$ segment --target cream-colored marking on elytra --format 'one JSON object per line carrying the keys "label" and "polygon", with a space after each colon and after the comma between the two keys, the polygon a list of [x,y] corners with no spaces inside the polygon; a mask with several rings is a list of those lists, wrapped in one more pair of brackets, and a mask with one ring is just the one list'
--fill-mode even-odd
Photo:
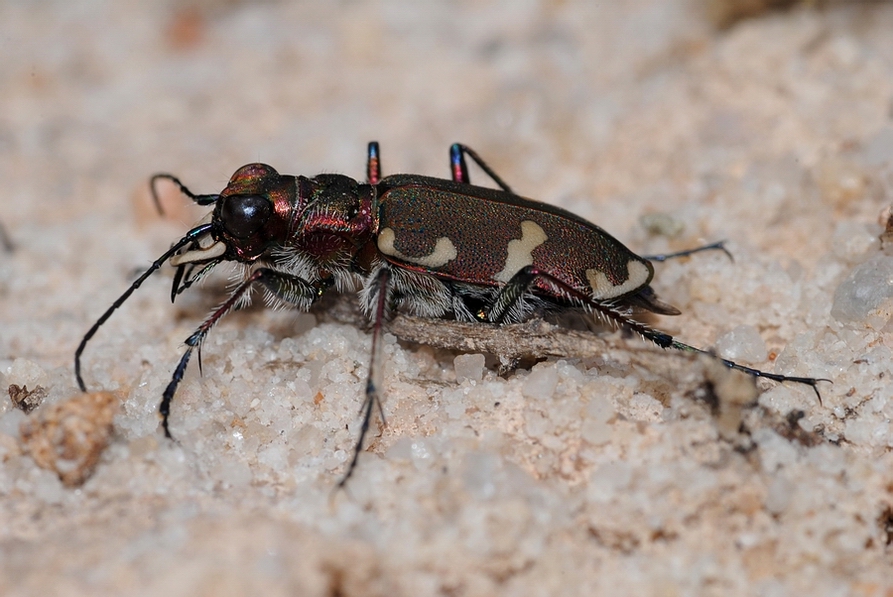
{"label": "cream-colored marking on elytra", "polygon": [[226,251],[226,246],[223,242],[217,241],[208,247],[203,249],[194,250],[188,251],[182,254],[172,256],[168,262],[174,266],[179,266],[183,264],[213,259],[222,256]]}
{"label": "cream-colored marking on elytra", "polygon": [[544,243],[548,238],[543,229],[533,221],[526,220],[521,222],[521,238],[509,241],[507,248],[507,257],[503,270],[494,275],[493,279],[500,282],[507,283],[520,269],[534,263],[532,255],[533,250]]}
{"label": "cream-colored marking on elytra", "polygon": [[593,269],[588,269],[585,273],[593,292],[592,293],[593,298],[599,300],[609,299],[626,294],[646,284],[649,278],[650,273],[648,268],[644,263],[635,260],[631,260],[627,262],[628,275],[628,279],[620,285],[613,285],[607,278],[603,272]]}
{"label": "cream-colored marking on elytra", "polygon": [[457,257],[458,254],[456,248],[450,239],[446,237],[441,237],[437,239],[434,249],[429,255],[418,257],[406,256],[394,247],[395,235],[394,231],[391,228],[387,227],[379,232],[377,243],[379,250],[384,254],[398,259],[404,261],[432,268],[442,267]]}

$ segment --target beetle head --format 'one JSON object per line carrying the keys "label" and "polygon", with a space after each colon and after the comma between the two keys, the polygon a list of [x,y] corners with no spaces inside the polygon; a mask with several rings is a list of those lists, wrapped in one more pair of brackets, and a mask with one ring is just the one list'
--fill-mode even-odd
{"label": "beetle head", "polygon": [[214,211],[204,220],[212,225],[210,231],[185,250],[171,258],[171,264],[178,267],[188,264],[207,264],[225,261],[253,262],[262,256],[271,245],[284,242],[286,237],[295,194],[294,176],[281,176],[274,168],[264,164],[250,164],[240,168],[234,173],[226,187],[219,195],[213,195]]}

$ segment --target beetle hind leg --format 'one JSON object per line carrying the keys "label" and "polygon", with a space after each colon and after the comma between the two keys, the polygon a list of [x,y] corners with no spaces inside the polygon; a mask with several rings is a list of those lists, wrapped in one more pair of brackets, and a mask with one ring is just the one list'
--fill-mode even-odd
{"label": "beetle hind leg", "polygon": [[641,256],[646,260],[654,262],[663,262],[671,259],[689,256],[696,253],[715,250],[722,251],[732,262],[735,259],[725,245],[726,241],[723,240],[681,251],[666,254],[646,255]]}
{"label": "beetle hind leg", "polygon": [[379,147],[379,143],[376,141],[372,141],[368,143],[367,150],[367,183],[371,185],[379,184],[378,183],[381,179],[381,169]]}
{"label": "beetle hind leg", "polygon": [[826,379],[776,374],[745,366],[717,356],[712,352],[689,345],[677,340],[671,335],[651,327],[632,318],[622,306],[595,300],[552,275],[533,266],[526,266],[518,271],[501,290],[491,306],[488,319],[492,323],[506,323],[538,279],[546,281],[559,291],[558,294],[588,310],[610,323],[638,334],[662,348],[667,348],[689,353],[702,354],[718,360],[728,367],[755,377],[765,378],[777,382],[789,382],[803,384],[811,387],[821,403],[821,396],[817,386],[820,381],[831,381]]}
{"label": "beetle hind leg", "polygon": [[746,366],[718,356],[711,351],[692,346],[675,339],[672,335],[653,328],[633,319],[628,315],[608,305],[592,301],[589,304],[597,314],[618,326],[633,331],[662,348],[678,350],[684,352],[704,355],[717,360],[727,367],[747,374],[753,377],[765,378],[779,383],[790,382],[811,386],[821,404],[821,397],[817,385],[821,381],[831,381],[826,379],[783,375],[777,374]]}
{"label": "beetle hind leg", "polygon": [[513,193],[512,189],[495,172],[476,152],[467,146],[455,142],[450,148],[450,162],[452,177],[453,181],[467,184],[471,184],[465,156],[468,155],[502,190],[508,193]]}
{"label": "beetle hind leg", "polygon": [[534,309],[534,305],[530,303],[533,296],[530,292],[537,279],[555,280],[553,277],[532,266],[526,266],[514,274],[495,296],[486,311],[478,314],[480,319],[489,323],[504,324],[521,322],[529,317]]}

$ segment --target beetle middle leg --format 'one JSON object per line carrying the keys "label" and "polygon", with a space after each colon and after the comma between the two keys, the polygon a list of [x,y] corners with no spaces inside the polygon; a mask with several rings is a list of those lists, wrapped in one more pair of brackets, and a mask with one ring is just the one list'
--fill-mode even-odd
{"label": "beetle middle leg", "polygon": [[[452,181],[470,184],[470,178],[465,155],[469,156],[504,192],[513,193],[511,188],[474,150],[467,146],[459,143],[455,143],[449,147]],[[380,147],[378,141],[371,141],[367,147],[367,183],[374,185],[381,181]],[[167,175],[163,175],[164,178],[172,178]],[[174,180],[175,184],[180,182]]]}
{"label": "beetle middle leg", "polygon": [[371,309],[373,318],[371,355],[363,405],[360,431],[351,460],[343,477],[338,483],[337,488],[343,488],[356,468],[363,445],[371,423],[373,412],[377,410],[383,423],[385,419],[379,394],[383,379],[382,338],[384,322],[389,313],[393,288],[391,284],[392,271],[388,265],[382,265],[371,277],[364,288],[364,298]]}
{"label": "beetle middle leg", "polygon": [[169,428],[170,406],[178,386],[182,380],[194,349],[199,348],[199,365],[201,369],[201,344],[213,326],[228,313],[236,307],[255,283],[260,283],[275,296],[306,311],[310,306],[331,284],[331,280],[321,280],[312,284],[298,277],[271,268],[258,268],[232,292],[225,302],[208,317],[185,342],[187,348],[174,371],[172,378],[165,390],[159,408],[162,419],[162,426],[166,437],[172,438]]}

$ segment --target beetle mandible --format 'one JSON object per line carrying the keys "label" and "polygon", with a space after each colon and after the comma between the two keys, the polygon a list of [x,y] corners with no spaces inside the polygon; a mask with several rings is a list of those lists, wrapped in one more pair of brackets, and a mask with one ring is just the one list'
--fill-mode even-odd
{"label": "beetle mandible", "polygon": [[[579,311],[634,332],[662,347],[713,356],[710,352],[684,343],[634,318],[635,313],[645,311],[667,315],[680,314],[677,309],[659,300],[650,285],[654,272],[651,259],[637,255],[599,227],[565,210],[518,196],[472,149],[458,143],[450,147],[451,180],[404,174],[381,177],[378,142],[368,144],[366,183],[342,175],[323,174],[313,177],[282,175],[268,165],[256,163],[240,167],[220,194],[194,194],[173,174],[156,174],[150,181],[157,204],[156,181],[166,178],[194,202],[214,210],[163,254],[108,308],[86,334],[75,352],[75,374],[80,389],[86,391],[79,361],[88,341],[129,296],[168,260],[176,269],[171,290],[172,300],[224,261],[247,264],[244,277],[221,306],[214,310],[185,342],[186,347],[158,406],[165,435],[170,438],[169,421],[171,403],[192,354],[213,326],[226,314],[246,299],[255,284],[267,290],[268,303],[282,302],[306,311],[327,289],[359,290],[361,308],[372,321],[372,348],[359,436],[351,460],[339,485],[343,486],[355,469],[374,411],[381,413],[380,399],[383,324],[396,309],[417,316],[496,325],[517,323],[548,312]],[[729,368],[772,380],[809,385],[818,394],[817,378],[773,374],[716,357]],[[500,190],[470,185],[466,156],[470,158],[496,183]]]}

